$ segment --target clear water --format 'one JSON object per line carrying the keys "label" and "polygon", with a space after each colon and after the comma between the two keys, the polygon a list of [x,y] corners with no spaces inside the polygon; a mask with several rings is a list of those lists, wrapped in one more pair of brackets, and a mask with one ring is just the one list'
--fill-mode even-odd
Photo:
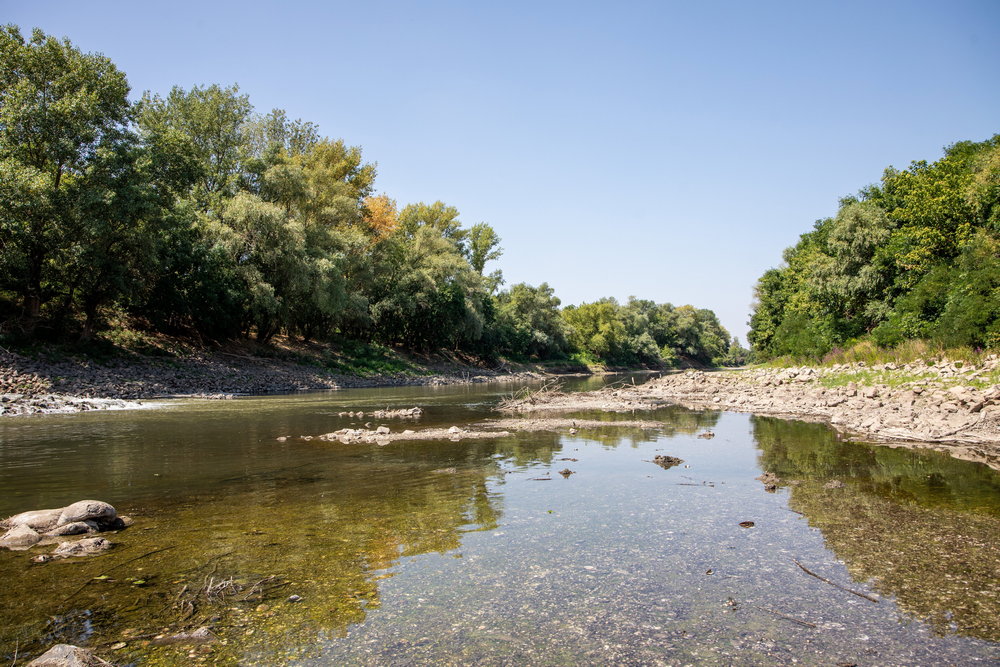
{"label": "clear water", "polygon": [[[963,664],[1000,661],[1000,473],[930,452],[842,442],[825,426],[736,414],[667,409],[639,416],[663,420],[665,428],[645,431],[623,428],[518,434],[493,440],[394,443],[383,447],[298,440],[352,424],[340,411],[420,405],[426,412],[418,422],[386,421],[394,429],[471,424],[494,415],[491,408],[511,386],[375,389],[221,401],[177,401],[160,410],[20,418],[0,421],[0,516],[94,497],[110,502],[137,522],[112,538],[117,548],[99,557],[32,565],[29,552],[0,552],[0,662],[33,657],[57,640],[86,645],[119,664],[788,664]],[[164,642],[164,638],[207,625],[218,638],[210,644]],[[784,480],[777,493],[766,493],[756,477],[767,469]],[[684,465],[665,470],[650,462],[659,453],[682,457]],[[836,584],[879,600],[875,603],[804,573],[794,561]],[[710,427],[716,438],[696,437]]]}

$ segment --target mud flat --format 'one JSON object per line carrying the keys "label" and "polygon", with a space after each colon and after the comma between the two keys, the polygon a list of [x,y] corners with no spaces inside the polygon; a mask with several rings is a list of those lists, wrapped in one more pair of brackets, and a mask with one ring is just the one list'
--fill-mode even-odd
{"label": "mud flat", "polygon": [[993,355],[978,365],[957,361],[921,362],[867,366],[862,362],[825,367],[761,368],[713,372],[693,371],[656,378],[643,385],[611,387],[593,392],[567,394],[551,389],[508,401],[502,408],[509,413],[553,412],[596,410],[620,412],[650,410],[670,404],[830,422],[839,431],[854,438],[909,447],[928,447],[945,451],[958,458],[978,461],[1000,470],[1000,359]]}

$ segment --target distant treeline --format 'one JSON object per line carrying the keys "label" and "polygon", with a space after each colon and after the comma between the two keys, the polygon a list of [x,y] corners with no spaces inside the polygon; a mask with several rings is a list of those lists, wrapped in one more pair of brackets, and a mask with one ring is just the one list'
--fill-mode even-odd
{"label": "distant treeline", "polygon": [[744,353],[710,311],[632,299],[624,306],[611,299],[564,309],[549,287],[517,284],[504,291],[501,271],[485,273],[486,264],[501,257],[500,237],[486,222],[463,227],[457,209],[440,202],[399,206],[388,195],[375,193],[376,165],[363,161],[361,149],[321,135],[314,123],[289,119],[282,109],[259,115],[236,86],[175,88],[164,96],[148,93],[132,104],[125,75],[105,56],[86,53],[38,30],[26,38],[15,25],[0,30],[0,311],[3,321],[0,337],[7,341],[98,335],[108,326],[109,313],[156,331],[213,341],[252,337],[265,343],[280,335],[320,341],[362,341],[419,350],[461,350],[487,358],[558,359],[574,356],[584,361],[669,365],[684,359],[705,363],[742,362]]}
{"label": "distant treeline", "polygon": [[803,234],[797,244],[785,250],[781,267],[767,271],[757,282],[749,340],[757,356],[764,358],[786,355],[814,358],[861,341],[869,341],[886,348],[919,338],[937,346],[1000,349],[1000,134],[980,143],[963,141],[946,148],[944,157],[935,162],[914,161],[907,170],[886,169],[879,185],[866,186],[858,195],[844,198],[835,217],[816,221],[813,231]]}

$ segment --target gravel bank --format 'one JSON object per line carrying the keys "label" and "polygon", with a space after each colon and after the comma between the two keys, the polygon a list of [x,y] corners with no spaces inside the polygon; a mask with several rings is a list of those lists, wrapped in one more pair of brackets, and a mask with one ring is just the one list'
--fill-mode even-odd
{"label": "gravel bank", "polygon": [[483,382],[531,380],[541,376],[533,373],[498,372],[477,368],[455,366],[430,375],[385,375],[362,377],[335,374],[316,366],[275,359],[206,352],[185,357],[120,359],[105,364],[84,360],[41,361],[10,353],[0,353],[0,416],[74,412],[101,409],[128,409],[148,406],[148,399],[188,397],[229,398],[235,395],[253,395],[299,391],[386,386],[462,384]]}
{"label": "gravel bank", "polygon": [[558,411],[594,409],[618,411],[649,410],[672,402],[694,408],[711,408],[768,415],[826,421],[849,436],[866,440],[936,448],[960,458],[982,462],[1000,470],[1000,387],[995,383],[1000,373],[1000,360],[993,355],[979,366],[961,362],[916,363],[867,366],[862,362],[825,368],[754,369],[713,372],[694,371],[664,376],[637,387],[627,386],[580,394],[563,394],[556,392],[528,397],[507,408],[513,412]]}

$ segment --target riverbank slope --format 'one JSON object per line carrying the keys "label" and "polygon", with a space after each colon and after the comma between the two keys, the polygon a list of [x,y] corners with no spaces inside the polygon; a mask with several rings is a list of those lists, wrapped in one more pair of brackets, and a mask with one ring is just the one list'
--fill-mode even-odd
{"label": "riverbank slope", "polygon": [[[240,395],[383,386],[436,385],[498,381],[525,381],[548,375],[546,367],[502,365],[494,368],[448,355],[409,356],[395,355],[358,372],[339,372],[325,363],[318,353],[310,354],[299,348],[263,356],[251,350],[187,350],[182,354],[167,356],[150,356],[122,353],[99,358],[84,356],[28,356],[9,351],[0,351],[0,416],[134,408],[151,399],[188,397],[225,398]],[[558,372],[586,370],[568,367],[554,369]]]}

